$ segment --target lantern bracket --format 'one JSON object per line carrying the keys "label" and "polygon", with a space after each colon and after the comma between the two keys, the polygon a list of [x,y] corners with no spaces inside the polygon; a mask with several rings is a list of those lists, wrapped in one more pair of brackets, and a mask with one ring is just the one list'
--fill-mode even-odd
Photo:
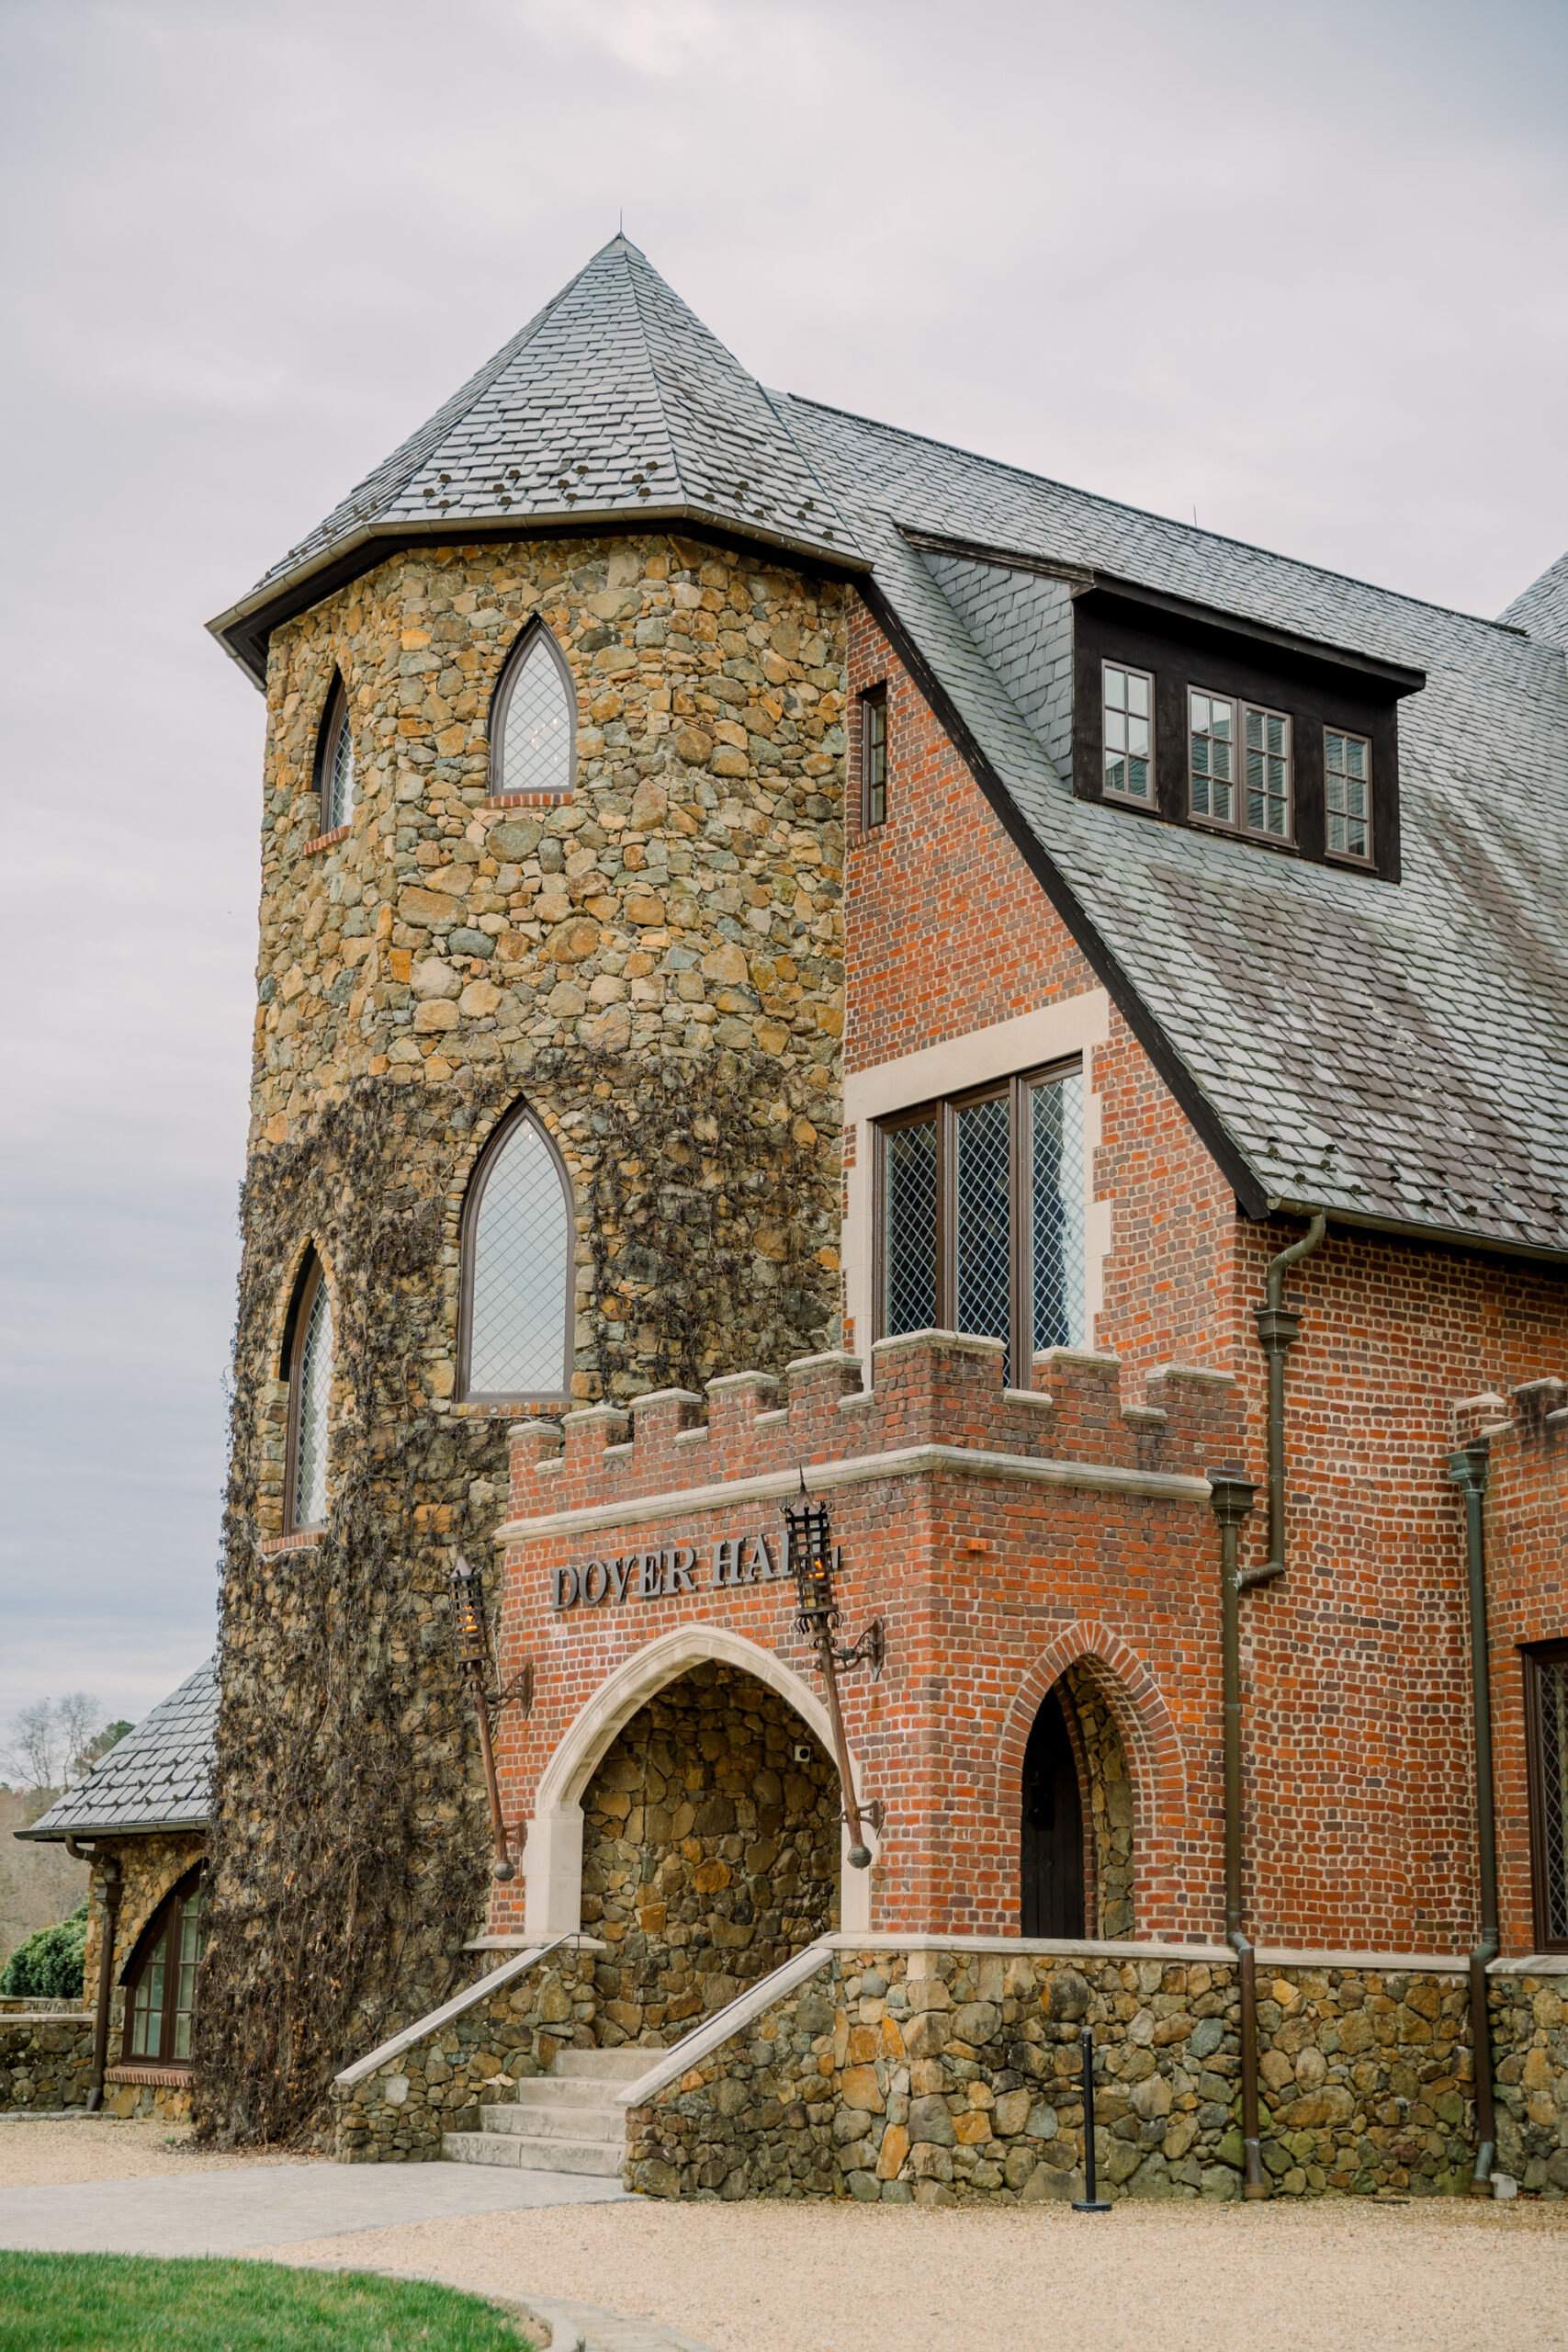
{"label": "lantern bracket", "polygon": [[840,1671],[849,1671],[864,1664],[871,1668],[874,1679],[879,1679],[886,1660],[886,1649],[885,1622],[878,1618],[870,1623],[852,1645],[844,1648],[836,1648],[834,1653],[835,1664]]}

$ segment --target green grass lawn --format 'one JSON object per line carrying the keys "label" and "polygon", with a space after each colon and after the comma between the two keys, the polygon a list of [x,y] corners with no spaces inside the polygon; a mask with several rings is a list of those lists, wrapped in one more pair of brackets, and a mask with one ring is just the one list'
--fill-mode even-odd
{"label": "green grass lawn", "polygon": [[504,2314],[480,2300],[443,2288],[386,2279],[366,2273],[314,2273],[267,2264],[219,2259],[162,2260],[131,2256],[0,2252],[0,2352],[401,2352],[406,2346],[426,2352],[519,2352],[526,2341]]}

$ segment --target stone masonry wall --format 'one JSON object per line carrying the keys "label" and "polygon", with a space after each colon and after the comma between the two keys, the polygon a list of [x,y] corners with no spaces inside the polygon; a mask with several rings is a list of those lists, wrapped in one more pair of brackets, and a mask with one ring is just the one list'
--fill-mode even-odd
{"label": "stone masonry wall", "polygon": [[597,1971],[600,2042],[667,2043],[838,1924],[839,1781],[833,1762],[780,1694],[726,1665],[705,1665],[671,1683],[629,1722],[608,1750],[584,1795],[583,1925],[611,1947]]}
{"label": "stone masonry wall", "polygon": [[[818,2196],[930,2205],[1064,2199],[1083,2194],[1080,2030],[1086,2020],[1096,2034],[1096,2157],[1103,2196],[1227,2200],[1241,2192],[1239,2002],[1234,1962],[1123,1948],[1116,1954],[837,1951],[822,1971],[628,2120],[627,2179],[660,2196]],[[1270,2181],[1284,2194],[1460,2193],[1469,2185],[1470,2116],[1462,1980],[1297,1966],[1264,1971],[1259,2030],[1268,2085],[1263,2153]]]}
{"label": "stone masonry wall", "polygon": [[[113,1981],[118,1988],[139,1938],[165,1895],[202,1858],[206,1840],[200,1833],[96,1840],[95,1844],[113,1853],[120,1865],[121,1889],[113,1960]],[[91,1878],[88,1921],[85,1952],[85,1997],[90,2003],[96,1998],[104,1915],[102,1873],[95,1868]],[[118,2042],[111,2042],[111,2059],[118,2056]]]}
{"label": "stone masonry wall", "polygon": [[0,2115],[29,2110],[43,2111],[85,2106],[91,2077],[95,2022],[91,2012],[27,2012],[0,2014]]}
{"label": "stone masonry wall", "polygon": [[1089,1801],[1089,1829],[1093,1849],[1091,1872],[1085,1872],[1094,1890],[1093,1934],[1111,1942],[1131,1938],[1134,1932],[1133,1848],[1133,1792],[1124,1747],[1111,1711],[1091,1668],[1081,1660],[1069,1668],[1062,1679],[1079,1730]]}
{"label": "stone masonry wall", "polygon": [[560,2048],[593,2048],[599,2007],[594,1953],[569,1950],[524,1973],[352,2086],[333,2084],[333,2154],[344,2162],[430,2162],[440,2157],[443,2132],[479,2129],[479,2109],[507,2099],[517,2078],[548,2073]]}
{"label": "stone masonry wall", "polygon": [[1494,2053],[1497,2170],[1514,2177],[1524,2191],[1554,2200],[1568,2195],[1568,1960],[1567,1956],[1524,1974],[1493,1975],[1490,1987]]}

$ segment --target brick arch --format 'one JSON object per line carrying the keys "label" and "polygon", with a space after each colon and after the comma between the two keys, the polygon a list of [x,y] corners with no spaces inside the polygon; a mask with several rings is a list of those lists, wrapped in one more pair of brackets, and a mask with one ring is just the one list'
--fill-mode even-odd
{"label": "brick arch", "polygon": [[[832,1726],[825,1705],[807,1683],[772,1652],[725,1626],[698,1619],[639,1646],[605,1679],[565,1730],[539,1780],[524,1853],[528,1935],[576,1932],[581,1924],[582,1797],[600,1762],[626,1724],[657,1692],[695,1665],[713,1662],[729,1665],[780,1694],[808,1727],[830,1758],[835,1754]],[[852,1871],[840,1861],[840,1922],[847,1932],[869,1928],[870,1871]],[[863,1768],[852,1750],[849,1766],[858,1792],[863,1789]],[[865,1833],[874,1859],[880,1843],[867,1823]]]}
{"label": "brick arch", "polygon": [[1061,1630],[1025,1671],[1013,1696],[999,1739],[993,1797],[996,1819],[1007,1825],[1021,1816],[1023,1761],[1030,1732],[1042,1702],[1071,1666],[1081,1661],[1093,1670],[1120,1732],[1134,1790],[1134,1877],[1135,1917],[1144,1917],[1150,1855],[1161,1825],[1182,1822],[1186,1813],[1186,1762],[1173,1717],[1145,1661],[1122,1636],[1097,1621],[1079,1620]]}

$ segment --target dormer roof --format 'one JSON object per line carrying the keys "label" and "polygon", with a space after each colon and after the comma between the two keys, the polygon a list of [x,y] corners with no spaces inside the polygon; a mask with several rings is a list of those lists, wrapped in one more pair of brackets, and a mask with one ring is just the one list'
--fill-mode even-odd
{"label": "dormer roof", "polygon": [[850,529],[772,398],[633,245],[619,233],[499,352],[210,628],[257,680],[264,679],[269,630],[412,539],[514,536],[545,524],[581,532],[683,523],[707,526],[837,567],[865,568]]}

